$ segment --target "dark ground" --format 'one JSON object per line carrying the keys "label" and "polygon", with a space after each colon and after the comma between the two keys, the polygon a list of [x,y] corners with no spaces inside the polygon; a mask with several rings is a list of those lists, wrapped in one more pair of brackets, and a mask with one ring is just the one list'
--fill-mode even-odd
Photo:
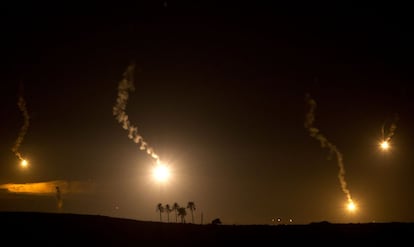
{"label": "dark ground", "polygon": [[389,243],[395,245],[411,245],[414,232],[414,223],[400,223],[396,222],[384,223],[334,224],[327,222],[321,222],[304,225],[214,225],[208,224],[204,225],[173,223],[148,222],[95,215],[61,214],[47,213],[15,212],[0,212],[0,221],[2,225],[1,238],[1,243],[5,243],[9,246],[33,245],[74,246],[83,246],[87,245],[96,246],[232,246],[236,245],[275,246],[283,243],[290,244],[312,245],[316,244],[320,245],[367,244],[371,246],[376,243],[381,244]]}

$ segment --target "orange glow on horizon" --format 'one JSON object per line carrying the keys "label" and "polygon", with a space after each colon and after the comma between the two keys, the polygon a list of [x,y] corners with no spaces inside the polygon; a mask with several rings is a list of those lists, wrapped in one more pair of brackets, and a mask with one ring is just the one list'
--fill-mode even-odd
{"label": "orange glow on horizon", "polygon": [[76,182],[71,182],[60,180],[54,180],[56,181],[39,182],[35,183],[13,184],[15,183],[1,184],[0,189],[5,189],[11,193],[20,193],[41,195],[56,194],[57,187],[61,188],[60,189],[61,193],[79,193],[91,191],[93,190],[93,183],[82,182],[74,181]]}

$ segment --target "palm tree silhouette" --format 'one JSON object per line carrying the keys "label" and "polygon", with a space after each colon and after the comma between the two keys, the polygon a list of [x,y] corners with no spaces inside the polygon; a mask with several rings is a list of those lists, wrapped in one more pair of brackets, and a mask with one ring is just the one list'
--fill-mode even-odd
{"label": "palm tree silhouette", "polygon": [[177,216],[178,210],[180,207],[178,203],[176,202],[175,202],[172,207],[172,210],[175,211],[176,222],[179,222],[177,220]]}
{"label": "palm tree silhouette", "polygon": [[181,207],[179,208],[178,209],[178,214],[181,218],[181,223],[184,223],[185,221],[185,216],[187,215],[186,208],[182,207]]}
{"label": "palm tree silhouette", "polygon": [[193,225],[194,223],[194,215],[193,213],[196,209],[195,204],[193,201],[189,201],[187,205],[187,207],[191,212],[192,220]]}
{"label": "palm tree silhouette", "polygon": [[166,203],[165,207],[165,211],[167,214],[167,222],[170,222],[170,217],[169,216],[170,212],[174,211],[173,210],[168,203],[167,205]]}
{"label": "palm tree silhouette", "polygon": [[156,211],[158,211],[160,215],[160,222],[162,222],[162,213],[164,212],[164,208],[162,204],[160,203],[158,203],[157,206]]}

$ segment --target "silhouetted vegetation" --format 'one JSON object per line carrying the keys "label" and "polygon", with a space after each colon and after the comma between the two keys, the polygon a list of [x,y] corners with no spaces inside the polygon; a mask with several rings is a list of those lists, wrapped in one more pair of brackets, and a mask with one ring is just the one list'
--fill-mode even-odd
{"label": "silhouetted vegetation", "polygon": [[175,213],[176,222],[178,222],[178,210],[180,207],[178,203],[176,202],[174,203],[172,208]]}
{"label": "silhouetted vegetation", "polygon": [[167,222],[170,222],[170,217],[169,216],[172,211],[172,209],[169,204],[166,204],[165,207],[165,211],[167,214]]}
{"label": "silhouetted vegetation", "polygon": [[219,218],[215,218],[217,219],[212,220],[211,224],[215,225],[219,225],[222,224],[221,220]]}
{"label": "silhouetted vegetation", "polygon": [[410,244],[414,235],[414,223],[376,223],[354,224],[336,224],[324,222],[301,225],[232,225],[218,224],[219,218],[213,220],[214,224],[207,225],[174,223],[150,222],[93,215],[87,215],[56,213],[0,212],[0,221],[3,225],[2,232],[2,246],[33,246],[37,245],[46,246],[159,246],[243,246],[247,245],[251,246],[264,245],[277,246],[283,243],[293,246],[298,245],[303,246],[316,245],[351,245],[368,243],[368,246],[391,244],[391,246],[401,243]]}
{"label": "silhouetted vegetation", "polygon": [[187,214],[186,209],[187,208],[181,207],[178,209],[178,217],[179,215],[181,219],[181,223],[185,223],[185,218]]}
{"label": "silhouetted vegetation", "polygon": [[189,201],[187,205],[187,208],[190,210],[192,218],[192,222],[194,225],[194,216],[193,212],[196,210],[195,203],[193,201]]}
{"label": "silhouetted vegetation", "polygon": [[159,213],[160,218],[160,222],[162,222],[162,214],[164,211],[164,206],[160,203],[158,203],[156,209]]}
{"label": "silhouetted vegetation", "polygon": [[162,222],[162,213],[167,213],[167,222],[170,222],[169,214],[173,211],[175,212],[176,222],[178,222],[178,216],[180,216],[181,223],[186,223],[185,218],[187,214],[187,213],[186,208],[189,209],[191,213],[192,221],[190,222],[194,224],[194,212],[196,209],[195,203],[192,201],[187,202],[187,207],[182,207],[176,202],[174,203],[172,207],[168,204],[164,206],[162,203],[158,203],[156,207],[158,213],[159,211],[160,217],[160,222]]}

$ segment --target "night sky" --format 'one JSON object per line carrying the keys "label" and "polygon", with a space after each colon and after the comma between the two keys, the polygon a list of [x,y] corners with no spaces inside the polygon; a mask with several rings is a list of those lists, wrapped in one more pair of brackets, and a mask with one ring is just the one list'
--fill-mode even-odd
{"label": "night sky", "polygon": [[[157,203],[185,205],[190,201],[194,201],[196,223],[207,223],[218,217],[225,224],[273,224],[272,219],[280,218],[284,224],[290,219],[297,224],[323,221],[336,222],[374,222],[414,221],[414,128],[413,72],[414,42],[413,30],[406,10],[384,6],[300,6],[252,6],[248,5],[222,6],[211,4],[185,6],[169,2],[156,1],[151,7],[135,5],[104,12],[86,10],[80,15],[54,15],[32,12],[29,5],[21,11],[13,9],[1,19],[2,41],[1,47],[0,122],[0,184],[15,183],[21,184],[58,180],[83,182],[94,186],[86,191],[62,194],[63,212],[104,215],[142,220],[158,221]],[[135,91],[130,93],[125,111],[144,139],[173,171],[171,179],[167,184],[156,184],[150,174],[155,160],[138,148],[112,114],[118,95],[118,84],[123,78],[123,74],[131,62],[135,63]],[[359,209],[351,214],[344,208],[347,201],[339,183],[337,158],[327,148],[323,148],[304,126],[307,110],[306,93],[317,103],[314,125],[342,153],[347,187]],[[0,211],[56,211],[56,194],[40,195],[16,193],[0,190]],[[25,120],[17,104],[20,95],[25,98],[30,124],[18,150],[31,163],[27,169],[20,169],[18,157],[11,151]],[[394,122],[396,126],[389,151],[383,152],[378,147],[383,127],[386,133]]]}

